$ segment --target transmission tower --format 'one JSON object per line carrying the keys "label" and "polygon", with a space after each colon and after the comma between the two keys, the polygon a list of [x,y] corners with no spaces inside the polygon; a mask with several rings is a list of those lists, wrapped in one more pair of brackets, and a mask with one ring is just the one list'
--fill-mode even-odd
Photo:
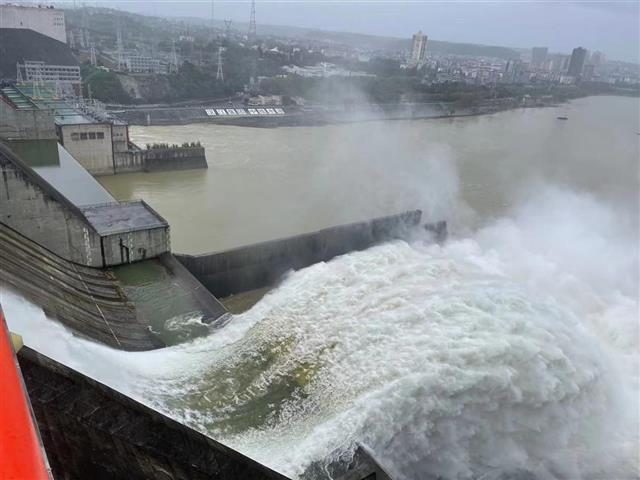
{"label": "transmission tower", "polygon": [[90,48],[89,23],[87,9],[83,6],[81,21],[81,48]]}
{"label": "transmission tower", "polygon": [[17,83],[23,83],[24,80],[23,79],[21,66],[18,61],[16,64],[17,73],[16,80]]}
{"label": "transmission tower", "polygon": [[232,21],[231,19],[226,19],[228,20],[224,20],[225,30],[225,37],[228,38],[230,37]]}
{"label": "transmission tower", "polygon": [[249,23],[248,38],[251,40],[255,38],[256,34],[256,29],[255,8],[255,0],[252,0],[251,5],[250,21]]}
{"label": "transmission tower", "polygon": [[224,48],[220,45],[218,49],[217,63],[217,67],[216,80],[224,81],[223,66],[223,55],[222,55]]}
{"label": "transmission tower", "polygon": [[58,79],[55,80],[54,91],[54,96],[59,99],[64,97],[65,91],[61,81]]}
{"label": "transmission tower", "polygon": [[178,62],[176,50],[175,45],[175,40],[173,40],[172,43],[172,48],[170,66],[170,71],[174,73],[178,71]]}
{"label": "transmission tower", "polygon": [[90,52],[90,61],[91,65],[96,66],[97,64],[96,52],[95,45],[94,43],[91,43]]}
{"label": "transmission tower", "polygon": [[[43,64],[39,62],[33,64],[34,68],[33,77],[33,97],[39,100],[42,96],[42,91],[41,89],[44,85],[44,77],[42,69],[43,68]],[[26,69],[26,62],[25,64],[25,71]]]}
{"label": "transmission tower", "polygon": [[75,35],[73,30],[69,30],[68,33],[68,40],[69,48],[73,50],[75,50],[76,47],[75,42]]}
{"label": "transmission tower", "polygon": [[118,55],[117,59],[118,63],[117,68],[120,72],[126,69],[126,63],[124,58],[123,45],[122,36],[121,31],[118,25],[117,32],[117,55]]}

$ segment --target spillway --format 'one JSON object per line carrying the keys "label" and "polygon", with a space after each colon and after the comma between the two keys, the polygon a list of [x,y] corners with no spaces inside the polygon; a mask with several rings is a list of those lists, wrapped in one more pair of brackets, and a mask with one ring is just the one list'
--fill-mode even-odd
{"label": "spillway", "polygon": [[76,264],[61,258],[0,222],[0,281],[17,289],[42,306],[47,314],[58,319],[76,331],[115,347],[130,350],[143,350],[164,345],[151,335],[145,322],[137,314],[136,307],[130,302],[119,284],[109,272]]}
{"label": "spillway", "polygon": [[[634,232],[625,228],[617,213],[588,196],[550,188],[515,210],[511,217],[496,220],[468,236],[452,239],[441,247],[416,239],[410,242],[399,240],[346,255],[288,274],[278,288],[266,295],[258,304],[213,334],[158,351],[131,354],[71,342],[64,333],[56,334],[58,345],[27,334],[36,349],[64,357],[66,362],[293,478],[311,478],[314,466],[350,458],[360,442],[370,448],[395,478],[536,478],[571,479],[636,478],[638,370],[637,315],[637,251]],[[597,253],[608,261],[597,265],[589,260]],[[86,358],[101,359],[99,369]]]}

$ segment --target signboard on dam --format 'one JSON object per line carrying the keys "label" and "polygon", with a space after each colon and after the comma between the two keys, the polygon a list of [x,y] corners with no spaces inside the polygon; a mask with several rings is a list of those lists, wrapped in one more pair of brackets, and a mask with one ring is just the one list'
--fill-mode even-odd
{"label": "signboard on dam", "polygon": [[286,113],[284,109],[279,107],[268,107],[263,108],[206,108],[205,112],[209,117],[222,116],[241,116],[284,115]]}

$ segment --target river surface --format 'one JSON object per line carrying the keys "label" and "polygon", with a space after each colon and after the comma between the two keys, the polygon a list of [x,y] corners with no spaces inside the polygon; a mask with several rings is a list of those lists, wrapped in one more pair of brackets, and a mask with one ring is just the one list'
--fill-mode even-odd
{"label": "river surface", "polygon": [[640,479],[639,448],[638,192],[639,126],[637,98],[593,97],[556,108],[504,112],[486,117],[269,130],[201,125],[134,129],[137,142],[200,140],[207,146],[209,171],[130,175],[101,179],[117,198],[143,197],[171,221],[174,250],[195,252],[219,249],[420,206],[428,218],[453,220],[455,232],[444,245],[434,245],[418,233],[409,241],[394,241],[292,272],[252,308],[212,334],[153,352],[125,353],[79,339],[12,292],[3,291],[1,301],[10,324],[33,347],[199,429],[291,477],[299,477],[311,463],[349,455],[359,441],[367,445],[397,480],[520,479]]}
{"label": "river surface", "polygon": [[[638,152],[638,100],[621,97],[589,97],[555,108],[513,110],[492,115],[462,118],[362,123],[316,127],[294,127],[267,129],[203,124],[130,128],[132,140],[142,146],[155,142],[180,143],[199,140],[204,144],[210,169],[118,175],[98,179],[118,200],[144,199],[171,223],[173,251],[184,253],[206,253],[420,207],[430,219],[457,220],[461,212],[451,209],[451,197],[459,184],[462,200],[482,217],[500,215],[509,208],[522,188],[530,186],[536,178],[588,190],[627,204],[634,203],[638,179],[629,171],[635,171]],[[561,114],[570,117],[566,122],[555,118]],[[464,218],[461,223],[468,226],[470,219]]]}

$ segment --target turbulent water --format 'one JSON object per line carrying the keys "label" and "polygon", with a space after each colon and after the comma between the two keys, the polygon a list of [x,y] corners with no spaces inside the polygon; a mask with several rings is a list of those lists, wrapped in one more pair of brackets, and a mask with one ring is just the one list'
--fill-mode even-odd
{"label": "turbulent water", "polygon": [[[212,335],[156,352],[123,353],[76,338],[12,292],[5,291],[1,302],[14,329],[24,333],[26,343],[143,401],[199,429],[285,474],[299,477],[310,463],[352,451],[357,441],[367,444],[396,479],[538,478],[543,479],[638,479],[639,419],[638,223],[636,205],[622,205],[588,192],[538,180],[534,187],[520,192],[501,216],[483,221],[478,228],[458,230],[444,245],[434,245],[417,231],[412,239],[384,244],[291,273],[257,305]],[[438,167],[449,186],[455,170]],[[447,198],[464,211],[473,208],[455,202],[455,188]]]}

